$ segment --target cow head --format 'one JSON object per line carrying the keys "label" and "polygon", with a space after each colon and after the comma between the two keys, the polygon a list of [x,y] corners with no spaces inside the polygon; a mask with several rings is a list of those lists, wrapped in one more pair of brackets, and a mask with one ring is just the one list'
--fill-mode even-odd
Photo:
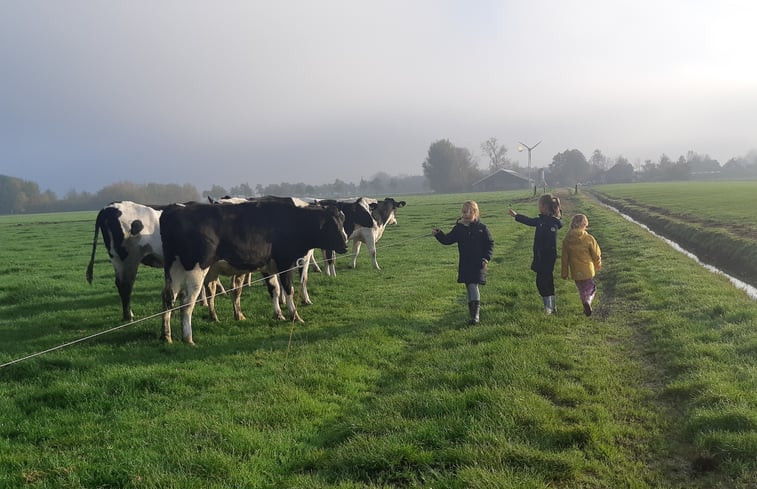
{"label": "cow head", "polygon": [[380,226],[384,226],[393,224],[397,224],[395,213],[396,209],[406,206],[406,201],[397,201],[392,198],[386,198],[382,201],[370,204],[371,212],[373,217]]}
{"label": "cow head", "polygon": [[344,225],[345,217],[344,213],[335,206],[330,205],[325,207],[325,218],[322,222],[321,227],[321,231],[323,236],[326,241],[322,246],[323,249],[331,249],[341,254],[347,252],[347,236],[344,230]]}
{"label": "cow head", "polygon": [[369,207],[361,202],[359,198],[355,203],[343,204],[344,207],[348,207],[351,216],[354,223],[364,227],[372,227],[374,223]]}

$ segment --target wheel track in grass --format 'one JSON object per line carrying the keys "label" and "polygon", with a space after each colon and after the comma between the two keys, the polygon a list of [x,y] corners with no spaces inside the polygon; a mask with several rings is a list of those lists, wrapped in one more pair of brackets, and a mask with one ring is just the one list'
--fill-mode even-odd
{"label": "wheel track in grass", "polygon": [[[686,415],[688,408],[678,397],[670,395],[668,387],[671,380],[676,378],[677,374],[658,351],[648,324],[634,315],[645,310],[643,302],[625,294],[619,288],[625,271],[644,264],[634,263],[616,263],[611,260],[599,275],[600,291],[600,305],[595,316],[602,321],[610,321],[624,326],[629,342],[615,342],[613,347],[633,360],[642,376],[638,388],[649,393],[643,400],[657,415],[655,423],[661,431],[655,438],[651,437],[643,443],[649,450],[636,450],[636,456],[647,468],[650,474],[664,481],[665,485],[652,487],[699,489],[740,487],[727,480],[718,470],[718,461],[694,445],[684,431],[685,427],[681,421]],[[633,255],[633,250],[623,253],[622,248],[631,246],[628,241],[621,241],[617,249],[614,244],[618,240],[602,239],[600,230],[595,233],[604,254],[629,257],[640,262],[642,258]],[[566,210],[573,209],[580,197],[566,198]],[[587,211],[596,215],[612,211],[589,206]],[[593,195],[589,195],[592,204],[600,205]],[[624,316],[621,323],[615,319],[620,313]],[[639,228],[638,233],[642,235],[646,232]],[[581,207],[586,206],[586,202],[580,202]],[[593,217],[589,214],[590,225]]]}

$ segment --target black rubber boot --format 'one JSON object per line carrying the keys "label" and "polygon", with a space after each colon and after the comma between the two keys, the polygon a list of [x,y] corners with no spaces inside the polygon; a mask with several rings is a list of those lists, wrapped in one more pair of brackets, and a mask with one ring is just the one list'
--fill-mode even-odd
{"label": "black rubber boot", "polygon": [[480,301],[472,301],[468,303],[469,309],[470,318],[466,324],[473,325],[479,323]]}

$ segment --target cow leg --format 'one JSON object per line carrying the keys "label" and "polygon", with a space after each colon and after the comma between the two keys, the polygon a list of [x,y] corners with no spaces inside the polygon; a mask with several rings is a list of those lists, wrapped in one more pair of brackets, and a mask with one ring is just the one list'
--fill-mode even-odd
{"label": "cow leg", "polygon": [[357,258],[359,253],[362,242],[358,240],[354,240],[353,243],[353,253],[352,268],[355,269],[356,267]]}
{"label": "cow leg", "polygon": [[326,272],[327,276],[336,276],[335,265],[335,252],[332,250],[322,250],[324,260],[326,264]]}
{"label": "cow leg", "polygon": [[210,321],[219,322],[215,306],[215,298],[217,290],[218,280],[217,280],[212,280],[206,284],[203,290],[207,289],[206,298],[208,310],[209,318]]}
{"label": "cow leg", "polygon": [[179,292],[179,284],[178,280],[174,280],[174,270],[176,269],[181,270],[181,266],[174,263],[170,271],[166,272],[165,277],[165,284],[162,292],[163,306],[163,326],[162,339],[168,343],[172,343],[171,330],[171,310],[173,309],[175,300]]}
{"label": "cow leg", "polygon": [[134,315],[130,305],[130,301],[137,273],[139,262],[134,263],[127,258],[126,262],[114,263],[115,277],[115,282],[122,304],[122,316],[124,321],[133,321]]}
{"label": "cow leg", "polygon": [[195,345],[193,340],[191,319],[192,321],[192,313],[201,290],[203,286],[205,277],[209,269],[203,269],[198,265],[193,269],[186,272],[184,292],[182,299],[182,327],[183,341],[190,345]]}
{"label": "cow leg", "polygon": [[[307,287],[309,264],[311,260],[315,263],[313,256],[314,250],[311,248],[302,260],[304,266],[300,267],[299,271],[300,275],[300,282],[302,298],[304,304],[313,304],[308,295]],[[298,267],[300,264],[298,262]],[[320,273],[320,267],[319,270]]]}
{"label": "cow leg", "polygon": [[116,276],[115,282],[122,304],[122,317],[124,321],[133,321],[134,315],[130,306],[130,298],[132,293],[134,280],[130,280]]}
{"label": "cow leg", "polygon": [[208,296],[211,295],[207,286],[202,288],[199,300],[202,306],[207,307],[209,306],[208,301]]}
{"label": "cow leg", "polygon": [[233,300],[234,316],[235,320],[245,320],[246,318],[243,314],[241,308],[241,301],[242,289],[248,274],[238,275],[232,276],[231,281],[231,286],[234,292]]}
{"label": "cow leg", "polygon": [[322,273],[322,271],[319,265],[315,259],[314,256],[314,250],[310,250],[308,254],[308,261],[306,265],[308,268],[311,263],[315,269],[316,273]]}
{"label": "cow leg", "polygon": [[380,270],[379,263],[378,265],[376,254],[377,256],[376,249],[376,244],[374,239],[369,239],[367,243],[368,248],[372,258],[374,269],[379,270]]}
{"label": "cow leg", "polygon": [[281,288],[286,297],[288,310],[293,321],[304,322],[297,313],[296,306],[294,300],[293,275],[293,271],[291,270],[279,275],[279,279],[281,283]]}
{"label": "cow leg", "polygon": [[285,320],[279,304],[281,290],[277,274],[272,275],[265,273],[263,273],[270,296],[271,294],[273,305],[273,318],[277,320]]}

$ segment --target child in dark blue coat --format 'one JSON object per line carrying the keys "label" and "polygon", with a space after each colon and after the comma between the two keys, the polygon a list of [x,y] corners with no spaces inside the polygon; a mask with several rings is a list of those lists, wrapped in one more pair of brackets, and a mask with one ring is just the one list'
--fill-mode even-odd
{"label": "child in dark blue coat", "polygon": [[530,218],[516,212],[512,209],[508,210],[509,214],[514,217],[517,222],[536,228],[534,237],[533,250],[533,259],[531,265],[531,269],[536,272],[536,283],[538,291],[542,297],[546,314],[551,314],[556,311],[556,303],[553,271],[557,256],[557,231],[562,227],[560,202],[558,198],[549,194],[545,194],[540,197],[538,202],[539,216],[535,218]]}
{"label": "child in dark blue coat", "polygon": [[459,253],[458,276],[457,282],[466,284],[470,319],[467,324],[477,324],[480,319],[480,292],[478,286],[486,283],[487,263],[492,259],[494,241],[487,227],[479,220],[479,209],[477,203],[473,201],[466,201],[463,205],[460,218],[450,232],[446,234],[436,227],[432,228],[432,233],[441,244],[449,245],[457,242]]}

